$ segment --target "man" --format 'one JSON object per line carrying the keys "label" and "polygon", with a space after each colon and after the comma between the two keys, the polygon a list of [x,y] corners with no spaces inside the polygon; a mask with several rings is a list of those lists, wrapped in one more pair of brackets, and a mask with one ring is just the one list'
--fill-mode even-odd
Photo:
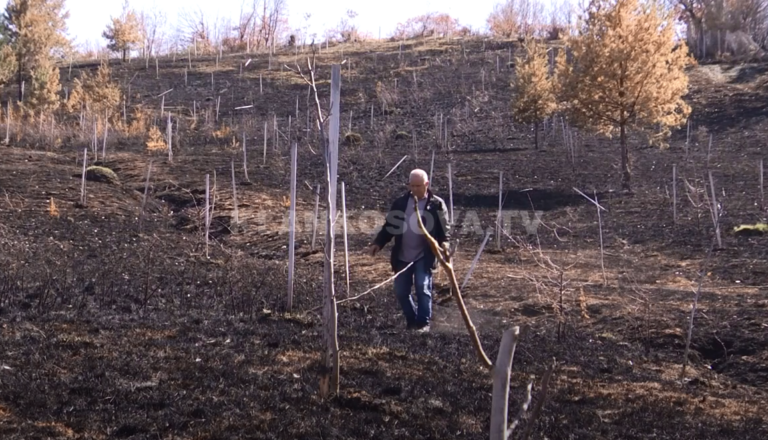
{"label": "man", "polygon": [[[372,257],[394,237],[395,241],[391,252],[390,261],[393,272],[398,273],[410,263],[414,263],[394,279],[394,290],[407,322],[407,329],[416,330],[422,333],[429,332],[432,312],[432,271],[437,265],[437,260],[419,226],[418,219],[415,214],[414,196],[420,201],[418,206],[425,228],[441,247],[448,242],[450,229],[446,217],[447,209],[443,200],[430,191],[427,172],[415,168],[409,175],[409,191],[394,201],[387,215],[383,226],[367,249]],[[415,305],[411,295],[411,289],[415,284],[416,300]]]}

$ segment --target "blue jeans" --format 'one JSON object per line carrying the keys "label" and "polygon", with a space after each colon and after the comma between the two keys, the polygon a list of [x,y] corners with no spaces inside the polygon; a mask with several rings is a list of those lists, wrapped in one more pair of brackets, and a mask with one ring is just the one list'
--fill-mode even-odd
{"label": "blue jeans", "polygon": [[[405,316],[408,326],[418,326],[429,325],[432,312],[432,267],[426,263],[427,258],[420,258],[404,271],[395,278],[394,283],[395,294]],[[415,305],[411,294],[411,289],[415,285],[416,303]],[[403,268],[408,264],[404,262],[401,262]]]}

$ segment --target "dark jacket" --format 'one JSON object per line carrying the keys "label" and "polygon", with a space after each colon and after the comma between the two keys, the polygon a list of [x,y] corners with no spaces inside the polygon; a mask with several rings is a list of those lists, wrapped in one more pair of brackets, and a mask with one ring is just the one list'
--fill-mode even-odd
{"label": "dark jacket", "polygon": [[[372,242],[381,249],[394,237],[394,245],[391,251],[390,261],[393,271],[397,272],[407,264],[398,259],[402,243],[402,239],[408,200],[413,197],[409,191],[394,201],[386,217],[385,223]],[[450,240],[450,226],[447,220],[447,210],[445,201],[428,190],[426,207],[424,212],[420,212],[425,227],[429,233],[441,246]],[[437,260],[428,244],[424,257],[431,268],[436,268]]]}

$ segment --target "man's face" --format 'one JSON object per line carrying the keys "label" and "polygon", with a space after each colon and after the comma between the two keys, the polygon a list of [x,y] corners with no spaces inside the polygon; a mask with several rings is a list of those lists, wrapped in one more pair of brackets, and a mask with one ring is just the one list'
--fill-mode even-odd
{"label": "man's face", "polygon": [[413,195],[419,199],[423,199],[425,197],[429,183],[424,181],[422,177],[418,176],[414,176],[409,183],[409,187]]}

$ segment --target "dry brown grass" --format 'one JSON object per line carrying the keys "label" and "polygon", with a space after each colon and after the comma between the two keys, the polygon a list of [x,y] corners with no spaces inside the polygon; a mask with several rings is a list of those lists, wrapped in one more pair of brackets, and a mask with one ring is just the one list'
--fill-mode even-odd
{"label": "dry brown grass", "polygon": [[146,146],[148,151],[167,151],[168,147],[163,136],[160,132],[157,126],[152,126],[149,131],[147,135]]}

